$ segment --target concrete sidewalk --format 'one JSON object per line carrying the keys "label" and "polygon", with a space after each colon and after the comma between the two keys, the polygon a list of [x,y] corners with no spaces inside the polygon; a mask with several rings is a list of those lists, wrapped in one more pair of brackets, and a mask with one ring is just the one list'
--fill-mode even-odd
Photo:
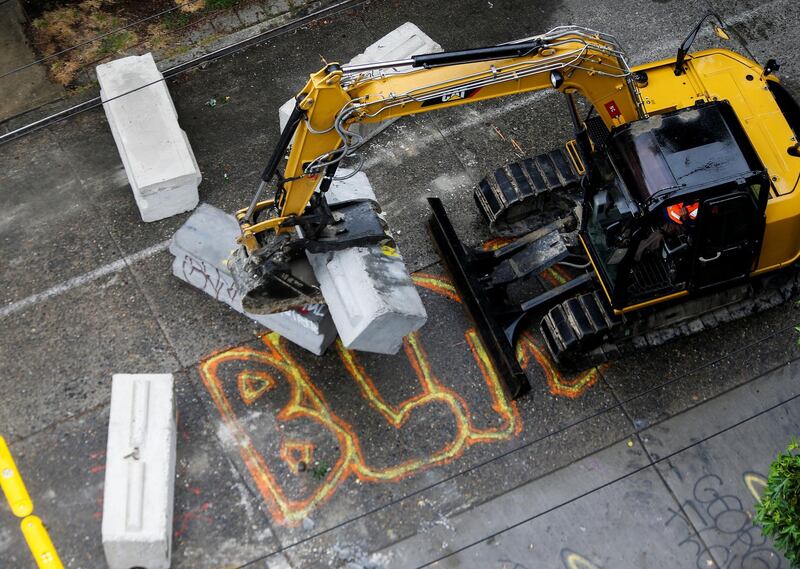
{"label": "concrete sidewalk", "polygon": [[[61,97],[64,93],[63,89],[49,80],[45,67],[39,63],[6,77],[0,78],[0,123],[9,118],[32,109]],[[37,57],[29,44],[24,31],[25,15],[18,0],[10,0],[0,3],[0,75],[4,75],[22,66],[36,61]]]}
{"label": "concrete sidewalk", "polygon": [[[189,214],[147,224],[141,221],[102,110],[98,108],[0,147],[0,428],[67,568],[95,569],[104,563],[99,531],[110,382],[112,373],[174,372],[179,416],[173,567],[198,569],[228,567],[414,567],[522,522],[493,539],[504,549],[482,542],[440,563],[482,567],[634,567],[695,566],[704,546],[726,567],[720,543],[737,524],[713,531],[705,505],[672,517],[677,504],[694,500],[694,484],[719,484],[718,493],[739,496],[745,513],[753,507],[741,477],[748,468],[763,476],[769,459],[798,428],[794,402],[652,467],[647,452],[656,460],[795,391],[789,375],[764,375],[800,358],[794,330],[799,315],[792,304],[575,375],[555,371],[534,331],[518,347],[534,390],[514,403],[504,397],[496,376],[483,364],[484,351],[425,233],[426,196],[441,196],[460,234],[477,243],[488,236],[469,193],[486,172],[518,158],[518,147],[533,155],[559,146],[571,132],[565,107],[557,97],[545,94],[517,97],[405,119],[389,128],[365,150],[365,167],[419,289],[430,320],[395,356],[356,353],[335,345],[321,358],[308,354],[172,276],[168,241]],[[632,64],[672,55],[692,25],[710,8],[707,2],[668,3],[495,0],[463,0],[457,7],[430,0],[375,0],[366,6],[279,37],[168,82],[183,129],[187,132],[203,174],[199,199],[231,213],[249,202],[265,159],[278,137],[277,109],[322,65],[318,56],[345,61],[405,21],[412,21],[447,50],[511,40],[571,22],[614,33],[629,50]],[[800,95],[799,5],[794,1],[714,0],[711,6],[743,31],[757,58],[781,57],[787,86]],[[0,500],[0,566],[29,567],[32,561],[15,519]],[[526,523],[527,518],[641,467],[642,471]],[[744,552],[733,547],[728,567],[738,567]],[[707,541],[694,545],[692,527]],[[210,97],[229,102],[209,107]]]}
{"label": "concrete sidewalk", "polygon": [[381,552],[387,567],[418,567],[433,563],[433,567],[502,567],[521,569],[528,567],[608,568],[741,567],[789,567],[786,559],[776,552],[752,521],[755,503],[764,486],[770,462],[797,435],[800,421],[800,364],[793,362],[721,395],[699,407],[684,412],[542,478],[526,484],[469,511],[448,517],[447,521]]}

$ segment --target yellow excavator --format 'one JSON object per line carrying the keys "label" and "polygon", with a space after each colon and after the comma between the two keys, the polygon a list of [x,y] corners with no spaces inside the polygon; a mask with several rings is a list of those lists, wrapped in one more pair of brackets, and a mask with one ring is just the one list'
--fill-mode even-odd
{"label": "yellow excavator", "polygon": [[[245,309],[255,312],[282,310],[318,297],[318,286],[294,269],[306,251],[321,252],[391,241],[377,204],[364,200],[329,206],[325,197],[342,161],[357,159],[364,140],[352,127],[520,93],[552,88],[564,94],[576,134],[561,148],[500,167],[477,184],[474,197],[492,232],[512,240],[492,251],[470,250],[462,245],[439,199],[431,198],[430,230],[511,396],[518,396],[530,387],[515,358],[514,340],[529,317],[539,315],[542,337],[555,361],[564,368],[593,365],[625,352],[693,333],[785,301],[796,289],[795,263],[800,256],[800,108],[774,74],[779,65],[772,59],[763,65],[728,49],[688,50],[709,16],[717,37],[730,39],[720,18],[708,14],[693,29],[674,58],[631,68],[615,37],[577,26],[559,27],[541,35],[496,46],[413,56],[408,59],[357,65],[328,64],[312,76],[296,98],[296,105],[263,174],[252,204],[236,213],[243,234],[229,264],[243,294]],[[571,279],[555,287],[536,276],[558,263],[570,272]],[[275,180],[274,199],[261,199]]]}

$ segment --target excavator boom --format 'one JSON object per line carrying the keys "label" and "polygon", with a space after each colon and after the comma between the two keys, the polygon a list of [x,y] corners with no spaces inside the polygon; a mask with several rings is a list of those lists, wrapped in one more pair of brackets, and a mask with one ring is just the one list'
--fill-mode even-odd
{"label": "excavator boom", "polygon": [[[297,106],[286,128],[296,131],[284,134],[262,178],[261,191],[277,172],[277,164],[291,140],[291,148],[276,199],[259,202],[260,190],[250,207],[237,213],[242,229],[242,242],[250,253],[260,248],[258,235],[267,231],[283,233],[292,231],[290,219],[304,214],[313,194],[343,160],[354,155],[364,141],[349,129],[353,124],[377,122],[520,93],[549,89],[580,93],[596,108],[608,129],[644,117],[644,107],[634,79],[621,48],[612,36],[579,27],[560,27],[540,36],[498,46],[451,52],[420,55],[404,60],[352,66],[328,65],[313,75],[296,98]],[[267,209],[276,214],[257,223],[255,215]]]}

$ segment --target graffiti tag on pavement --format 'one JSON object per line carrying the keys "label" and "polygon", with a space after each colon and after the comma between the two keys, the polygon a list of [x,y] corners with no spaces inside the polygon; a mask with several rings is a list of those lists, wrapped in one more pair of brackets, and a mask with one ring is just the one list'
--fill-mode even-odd
{"label": "graffiti tag on pavement", "polygon": [[[522,423],[515,403],[506,398],[498,376],[475,329],[442,331],[430,326],[405,338],[402,354],[390,358],[348,351],[339,341],[335,346],[343,377],[331,378],[329,372],[316,375],[308,368],[317,362],[311,359],[306,367],[293,357],[288,344],[276,334],[265,334],[259,347],[237,347],[210,356],[200,364],[199,374],[246,468],[277,523],[296,525],[333,496],[346,480],[375,483],[394,482],[436,466],[447,464],[461,457],[469,447],[507,441],[521,433]],[[522,366],[540,365],[552,394],[576,398],[597,381],[597,369],[569,378],[561,376],[531,336],[523,337],[517,349]],[[415,275],[417,286],[432,292],[440,302],[460,302],[454,287],[443,276]],[[447,361],[432,361],[425,346],[430,343]],[[464,376],[479,380],[464,382]]]}
{"label": "graffiti tag on pavement", "polygon": [[[744,569],[754,567],[766,569],[781,569],[783,560],[771,547],[759,528],[752,521],[752,513],[745,508],[741,499],[735,494],[724,488],[723,478],[715,474],[708,474],[695,481],[692,498],[681,503],[682,510],[669,510],[672,515],[665,524],[681,523],[686,527],[686,536],[678,545],[694,547],[696,555],[696,565],[698,569],[706,569],[712,566],[727,569]],[[757,500],[765,482],[763,476],[753,473],[745,473],[743,482]]]}

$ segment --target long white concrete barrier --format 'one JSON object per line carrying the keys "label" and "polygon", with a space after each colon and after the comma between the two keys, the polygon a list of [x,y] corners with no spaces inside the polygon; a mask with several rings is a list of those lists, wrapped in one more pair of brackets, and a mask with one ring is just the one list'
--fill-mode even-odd
{"label": "long white concrete barrier", "polygon": [[102,541],[109,569],[129,569],[135,567],[151,569],[168,569],[170,565],[176,452],[176,415],[172,374],[114,374],[112,381],[112,389],[106,462],[102,528]]}
{"label": "long white concrete barrier", "polygon": [[96,74],[101,88],[100,94],[108,121],[143,221],[152,222],[193,209],[199,201],[198,186],[201,181],[201,174],[185,132],[179,126],[177,113],[162,75],[156,65],[150,53],[139,56],[124,57],[96,67]]}
{"label": "long white concrete barrier", "polygon": [[[374,245],[367,247],[355,247],[329,253],[307,254],[343,344],[349,349],[393,355],[399,351],[404,337],[424,325],[427,315],[418,292],[397,248]],[[333,182],[327,196],[330,205],[356,199],[377,200],[366,173],[360,172],[347,179]],[[342,169],[339,174],[349,173]]]}

